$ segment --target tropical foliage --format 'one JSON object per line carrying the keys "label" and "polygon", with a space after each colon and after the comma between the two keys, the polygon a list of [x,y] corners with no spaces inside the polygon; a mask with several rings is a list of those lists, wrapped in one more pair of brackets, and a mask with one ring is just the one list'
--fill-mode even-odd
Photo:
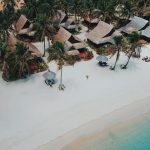
{"label": "tropical foliage", "polygon": [[58,66],[58,68],[61,72],[60,82],[59,89],[59,90],[63,90],[65,87],[62,82],[62,79],[63,67],[65,63],[65,58],[64,57],[65,51],[66,51],[63,43],[59,42],[55,42],[49,50],[49,60],[51,60],[53,54],[53,58],[55,58],[57,62]]}
{"label": "tropical foliage", "polygon": [[[27,62],[30,57],[28,49],[23,43],[17,43],[15,51],[7,51],[8,42],[8,38],[11,32],[16,35],[14,24],[21,14],[23,14],[32,22],[34,27],[36,31],[35,38],[38,40],[43,41],[44,52],[43,55],[44,57],[46,51],[45,36],[53,45],[49,49],[49,60],[56,59],[58,63],[58,67],[61,71],[61,77],[60,90],[63,86],[62,81],[62,72],[63,66],[65,62],[64,56],[65,50],[64,44],[59,42],[54,42],[53,38],[57,30],[54,26],[53,19],[56,15],[57,10],[62,10],[70,17],[74,16],[75,20],[75,23],[79,24],[81,19],[88,16],[91,20],[94,16],[108,23],[113,23],[116,29],[129,21],[129,19],[135,15],[142,17],[150,17],[150,0],[88,0],[24,0],[25,3],[21,9],[17,10],[16,7],[16,0],[0,0],[3,2],[4,6],[3,10],[0,13],[0,21],[1,19],[0,28],[0,58],[1,62],[5,62],[6,66],[12,69],[9,70],[12,78],[19,78],[28,75],[29,71]],[[131,58],[136,50],[140,46],[138,42],[141,36],[138,32],[133,32],[126,37],[122,36],[117,36],[113,38],[114,40],[115,50],[112,55],[116,55],[114,66],[111,67],[112,70],[115,70],[118,61],[120,56],[120,52],[126,53],[128,59],[125,65],[122,66],[122,69],[126,69],[128,65]],[[103,53],[102,48],[97,53]],[[93,57],[92,53],[89,53],[88,56]]]}

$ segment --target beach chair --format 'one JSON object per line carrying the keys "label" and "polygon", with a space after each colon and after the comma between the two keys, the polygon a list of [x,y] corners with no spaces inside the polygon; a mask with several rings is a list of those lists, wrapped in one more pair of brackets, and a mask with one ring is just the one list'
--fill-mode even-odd
{"label": "beach chair", "polygon": [[49,70],[47,72],[43,74],[44,79],[45,77],[45,82],[47,85],[52,87],[56,82],[56,73]]}
{"label": "beach chair", "polygon": [[108,66],[107,63],[108,62],[105,62],[99,61],[99,65],[102,67],[104,67]]}

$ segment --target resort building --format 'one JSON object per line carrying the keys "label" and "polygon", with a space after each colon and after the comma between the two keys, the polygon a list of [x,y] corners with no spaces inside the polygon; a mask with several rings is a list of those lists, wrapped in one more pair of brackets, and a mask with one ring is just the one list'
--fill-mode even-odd
{"label": "resort building", "polygon": [[58,41],[66,44],[65,45],[65,46],[68,51],[75,50],[79,50],[77,51],[82,52],[86,50],[87,44],[74,35],[73,35],[62,27],[61,26],[57,34],[55,35],[54,40],[54,41]]}
{"label": "resort building", "polygon": [[124,33],[127,34],[131,33],[135,31],[140,31],[145,29],[149,24],[150,23],[146,20],[142,18],[135,16],[134,16],[130,22],[126,25],[120,28],[119,30]]}
{"label": "resort building", "polygon": [[143,39],[146,41],[150,42],[150,27],[149,25],[146,29],[141,31],[142,40]]}
{"label": "resort building", "polygon": [[36,32],[37,31],[32,31],[33,28],[33,24],[27,19],[25,15],[21,15],[17,22],[16,21],[15,28],[17,33],[20,38],[27,39],[32,39]]}
{"label": "resort building", "polygon": [[96,27],[86,35],[89,42],[90,41],[93,45],[94,43],[94,46],[98,47],[103,44],[110,43],[112,43],[112,36],[115,30],[114,29],[113,25],[105,23],[106,22],[100,21]]}

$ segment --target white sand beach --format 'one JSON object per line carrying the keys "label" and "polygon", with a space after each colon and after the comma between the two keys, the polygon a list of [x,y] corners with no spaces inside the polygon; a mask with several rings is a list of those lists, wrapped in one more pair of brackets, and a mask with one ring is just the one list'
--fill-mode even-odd
{"label": "white sand beach", "polygon": [[[0,95],[1,93],[0,103],[0,150],[32,150],[36,149],[45,150],[58,150],[70,141],[59,141],[59,138],[64,136],[68,133],[92,121],[102,117],[126,106],[137,102],[142,105],[141,109],[144,111],[139,111],[140,109],[139,105],[130,111],[129,117],[136,115],[136,112],[142,112],[149,111],[150,105],[150,84],[150,63],[143,62],[141,59],[144,56],[150,56],[150,45],[143,48],[142,56],[140,59],[131,59],[131,61],[127,70],[123,70],[119,69],[119,65],[126,62],[127,57],[125,57],[122,53],[116,71],[112,71],[107,68],[102,68],[98,65],[95,56],[91,61],[79,62],[72,66],[65,66],[63,70],[63,82],[67,88],[63,91],[58,90],[60,72],[58,71],[55,63],[50,63],[49,65],[52,70],[57,72],[58,83],[52,88],[48,87],[44,82],[43,73],[33,75],[27,79],[8,83],[4,81],[0,78]],[[114,119],[107,121],[107,125],[114,121],[119,120],[117,115]],[[114,64],[115,57],[109,61],[110,66]],[[73,138],[69,138],[70,140],[74,140],[78,135]],[[143,99],[147,99],[145,103],[142,103]],[[59,144],[58,145],[54,144],[56,140]],[[87,80],[86,76],[90,76]],[[83,134],[87,132],[84,131]]]}
{"label": "white sand beach", "polygon": [[104,138],[107,134],[109,134],[113,132],[120,132],[125,129],[123,128],[128,128],[134,123],[138,123],[139,121],[143,121],[146,117],[150,115],[150,107],[149,109],[150,103],[150,96],[146,98],[138,101],[123,107],[108,114],[103,116],[100,118],[92,121],[63,135],[64,136],[59,137],[52,141],[38,148],[38,150],[58,149],[67,150],[80,150],[97,140],[100,139]]}

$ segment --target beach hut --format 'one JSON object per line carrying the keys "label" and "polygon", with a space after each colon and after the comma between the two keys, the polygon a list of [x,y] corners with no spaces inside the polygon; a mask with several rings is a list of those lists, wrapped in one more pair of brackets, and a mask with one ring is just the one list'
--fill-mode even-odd
{"label": "beach hut", "polygon": [[15,28],[17,32],[18,36],[18,37],[24,40],[29,40],[30,42],[33,38],[36,32],[36,31],[31,30],[33,29],[33,24],[27,19],[25,15],[21,15],[17,22],[16,21]]}
{"label": "beach hut", "polygon": [[86,35],[88,40],[89,41],[93,43],[91,44],[93,44],[97,47],[102,44],[111,43],[112,43],[112,34],[114,33],[114,29],[113,25],[105,23],[106,22],[100,21],[96,27]]}
{"label": "beach hut", "polygon": [[150,23],[146,20],[142,18],[135,16],[134,16],[130,22],[126,25],[120,28],[119,30],[124,33],[127,34],[129,34],[135,31],[140,31],[145,29],[149,24]]}
{"label": "beach hut", "polygon": [[69,51],[70,50],[77,50],[81,52],[87,47],[87,44],[78,38],[77,36],[73,35],[62,27],[61,26],[58,32],[54,37],[54,41],[58,41],[63,43],[65,44],[65,48]]}
{"label": "beach hut", "polygon": [[98,24],[100,20],[98,19],[100,18],[91,18],[87,16],[88,17],[84,17],[84,19],[83,23],[86,27],[87,26],[91,29],[92,27],[92,29],[96,27]]}
{"label": "beach hut", "polygon": [[38,48],[34,45],[31,43],[26,42],[25,45],[29,48],[29,52],[30,52],[32,56],[41,57],[42,57],[42,55]]}
{"label": "beach hut", "polygon": [[146,41],[150,42],[150,27],[149,25],[146,29],[141,31],[141,38],[145,40]]}
{"label": "beach hut", "polygon": [[57,10],[56,14],[53,19],[54,24],[55,24],[59,25],[64,23],[68,20],[68,16],[61,10]]}
{"label": "beach hut", "polygon": [[60,24],[61,26],[70,31],[71,31],[76,29],[76,25],[74,20],[73,19],[69,19],[65,22]]}
{"label": "beach hut", "polygon": [[23,29],[29,28],[29,27],[31,23],[26,17],[25,15],[21,15],[17,22],[16,21],[15,27],[17,32],[18,32]]}
{"label": "beach hut", "polygon": [[7,47],[10,49],[15,49],[16,45],[18,41],[16,37],[11,33],[10,33],[8,38]]}

